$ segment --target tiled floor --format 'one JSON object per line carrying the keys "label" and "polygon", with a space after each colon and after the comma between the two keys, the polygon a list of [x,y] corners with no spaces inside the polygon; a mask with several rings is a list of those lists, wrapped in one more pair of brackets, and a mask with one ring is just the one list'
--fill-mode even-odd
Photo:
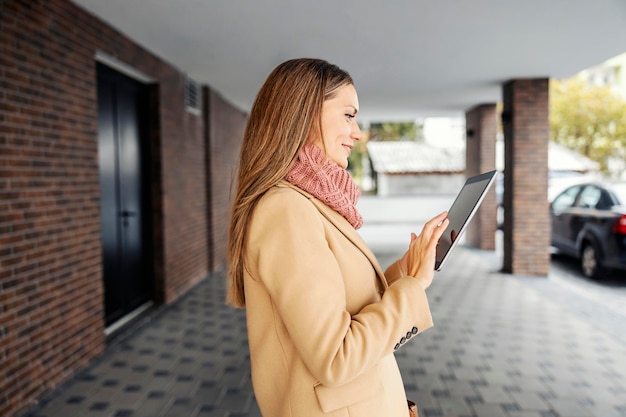
{"label": "tiled floor", "polygon": [[94,364],[55,394],[45,406],[29,415],[43,417],[115,416],[119,417],[180,416],[253,416],[257,414],[250,384],[248,352],[244,311],[227,307],[224,303],[225,284],[224,275],[215,275],[204,281],[176,304],[166,308],[150,317],[137,329],[113,346]]}
{"label": "tiled floor", "polygon": [[[428,293],[436,326],[396,353],[408,393],[420,406],[420,416],[539,417],[626,417],[626,339],[598,326],[585,310],[595,306],[580,306],[581,298],[554,279],[518,277],[498,273],[493,253],[459,247],[457,255],[436,280]],[[158,313],[125,340],[110,348],[99,360],[52,396],[44,406],[30,413],[29,417],[125,416],[129,417],[230,416],[260,416],[251,392],[244,312],[224,306],[224,276],[216,275],[201,284],[176,304]]]}
{"label": "tiled floor", "polygon": [[[521,277],[498,273],[499,259],[496,253],[476,250],[460,246],[449,264],[438,274],[428,293],[436,326],[396,353],[409,397],[417,403],[422,417],[626,417],[626,285],[597,291],[573,285],[566,278],[567,270],[553,268],[549,278]],[[87,369],[44,401],[41,406],[28,412],[27,417],[229,417],[260,417],[251,389],[244,312],[224,305],[225,277],[219,274],[207,279],[176,303],[152,315],[123,340],[112,346]],[[398,254],[396,248],[373,247],[383,266]]]}

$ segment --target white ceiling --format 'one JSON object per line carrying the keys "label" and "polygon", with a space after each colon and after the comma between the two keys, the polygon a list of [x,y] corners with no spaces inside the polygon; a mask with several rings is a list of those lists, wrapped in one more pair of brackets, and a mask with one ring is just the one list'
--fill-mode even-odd
{"label": "white ceiling", "polygon": [[626,51],[626,0],[291,0],[73,0],[146,48],[185,72],[201,83],[209,85],[242,110],[247,111],[266,76],[279,63],[287,59],[306,56],[326,59],[349,71],[353,77],[360,99],[360,120],[383,121],[445,115],[458,116],[473,105],[500,101],[502,82],[513,78],[542,77],[565,78]]}

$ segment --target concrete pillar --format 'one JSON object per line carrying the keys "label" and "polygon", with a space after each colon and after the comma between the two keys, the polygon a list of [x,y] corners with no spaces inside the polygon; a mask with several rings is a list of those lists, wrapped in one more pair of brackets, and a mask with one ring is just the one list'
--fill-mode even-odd
{"label": "concrete pillar", "polygon": [[548,119],[549,81],[546,77],[539,79],[517,79],[506,82],[503,86],[503,109],[501,114],[504,137],[505,158],[504,177],[503,271],[519,275],[548,276],[550,261],[549,245],[550,239],[549,207],[547,197],[549,123]]}
{"label": "concrete pillar", "polygon": [[[473,107],[465,113],[466,123],[466,167],[465,171],[466,177],[477,175],[495,169],[495,153],[497,129],[496,104],[484,104]],[[480,249],[495,250],[495,234],[497,227],[497,201],[494,185],[489,192],[468,228],[466,234],[467,244]]]}

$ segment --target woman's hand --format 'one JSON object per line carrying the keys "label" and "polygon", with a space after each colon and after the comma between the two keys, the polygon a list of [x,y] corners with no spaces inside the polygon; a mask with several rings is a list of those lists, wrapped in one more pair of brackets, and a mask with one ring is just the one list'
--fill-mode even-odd
{"label": "woman's hand", "polygon": [[429,287],[433,280],[436,254],[436,248],[440,238],[448,225],[447,212],[443,212],[430,220],[425,224],[419,236],[414,233],[411,234],[411,241],[407,251],[400,260],[400,264],[403,271],[409,276],[416,277],[425,289]]}

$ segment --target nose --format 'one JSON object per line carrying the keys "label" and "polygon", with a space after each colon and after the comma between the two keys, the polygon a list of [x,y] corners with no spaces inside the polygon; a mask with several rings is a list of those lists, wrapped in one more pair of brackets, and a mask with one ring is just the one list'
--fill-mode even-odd
{"label": "nose", "polygon": [[358,123],[354,122],[354,128],[352,129],[350,137],[354,140],[356,141],[360,141],[361,140],[363,136],[359,126]]}

